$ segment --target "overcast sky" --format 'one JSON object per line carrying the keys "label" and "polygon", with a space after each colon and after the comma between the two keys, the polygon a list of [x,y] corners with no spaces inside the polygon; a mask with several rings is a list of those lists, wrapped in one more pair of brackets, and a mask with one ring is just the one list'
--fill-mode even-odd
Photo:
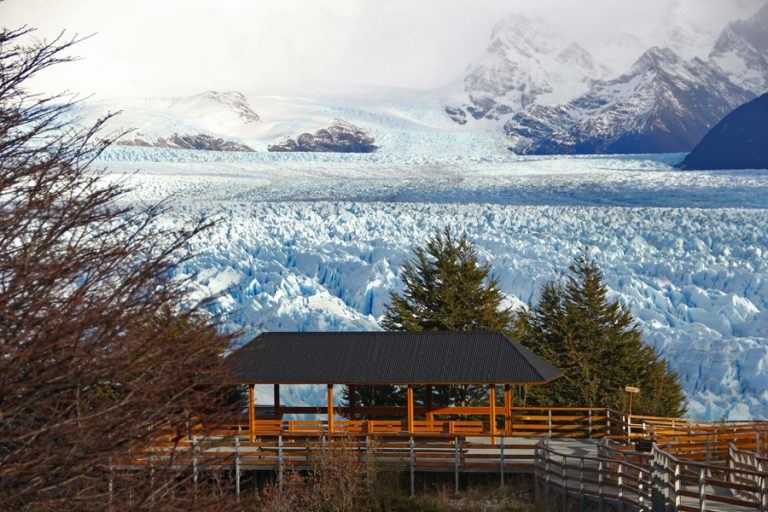
{"label": "overcast sky", "polygon": [[[39,27],[39,36],[48,37],[64,29],[71,33],[96,35],[75,49],[82,61],[52,70],[38,82],[42,88],[108,96],[141,96],[190,94],[209,89],[279,90],[278,84],[291,84],[296,88],[337,84],[345,86],[380,85],[425,88],[436,87],[452,80],[486,47],[492,26],[506,13],[515,12],[545,17],[585,44],[597,47],[611,35],[623,32],[646,36],[670,18],[669,12],[682,13],[707,31],[719,31],[726,22],[755,10],[762,0],[133,0],[7,0],[0,4],[0,19],[7,28],[24,24]],[[672,11],[670,5],[683,3]]]}

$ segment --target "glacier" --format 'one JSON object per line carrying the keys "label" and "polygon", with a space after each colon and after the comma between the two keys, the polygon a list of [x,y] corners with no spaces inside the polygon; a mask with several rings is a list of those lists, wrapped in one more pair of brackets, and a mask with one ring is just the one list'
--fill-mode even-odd
{"label": "glacier", "polygon": [[[612,296],[631,308],[647,342],[655,346],[680,376],[693,418],[742,419],[768,415],[768,171],[683,172],[671,168],[683,155],[647,155],[591,157],[518,157],[497,153],[440,151],[398,154],[392,151],[374,155],[232,154],[146,148],[113,148],[104,155],[105,179],[123,181],[131,190],[122,200],[139,205],[169,200],[161,221],[170,226],[203,216],[217,222],[187,248],[193,256],[176,269],[178,276],[192,276],[195,297],[216,296],[210,307],[229,331],[244,330],[243,340],[265,330],[377,330],[390,292],[399,290],[398,272],[412,248],[446,225],[465,232],[475,241],[482,257],[491,263],[510,304],[521,307],[533,301],[541,284],[555,277],[582,251],[589,251],[604,271]],[[308,386],[289,386],[281,393],[288,404],[323,404],[324,390]],[[271,390],[260,390],[259,399],[271,404]]]}

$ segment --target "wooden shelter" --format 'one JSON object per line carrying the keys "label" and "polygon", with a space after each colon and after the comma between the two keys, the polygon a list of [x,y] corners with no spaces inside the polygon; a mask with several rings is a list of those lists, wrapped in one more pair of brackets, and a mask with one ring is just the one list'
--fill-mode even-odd
{"label": "wooden shelter", "polygon": [[[497,434],[497,417],[503,414],[505,431],[510,429],[512,394],[511,386],[517,384],[544,384],[560,376],[560,371],[524,347],[499,333],[485,332],[346,332],[342,333],[263,333],[229,356],[227,381],[248,386],[249,404],[249,428],[252,438],[256,433],[281,425],[283,416],[289,414],[328,416],[324,430],[331,434],[357,429],[353,422],[359,414],[367,417],[403,415],[405,422],[390,422],[385,432],[415,434],[442,431],[453,434],[453,423],[436,421],[436,417],[463,415],[485,416],[489,418],[487,428],[492,435]],[[486,386],[488,390],[488,406],[460,406],[434,405],[431,401],[433,387],[456,385]],[[324,385],[327,389],[327,402],[322,406],[283,406],[280,401],[280,386],[296,384]],[[358,405],[355,390],[361,386],[375,386],[390,385],[406,387],[405,406],[379,405]],[[254,404],[254,385],[274,385],[274,400],[272,405]],[[348,389],[348,407],[337,407],[334,401],[334,385],[346,385]],[[496,385],[504,385],[504,411],[497,411]],[[414,395],[416,388],[423,388],[425,399],[416,406]],[[351,421],[344,423],[337,421],[336,414],[341,414]],[[368,429],[376,428],[376,423],[367,422]]]}

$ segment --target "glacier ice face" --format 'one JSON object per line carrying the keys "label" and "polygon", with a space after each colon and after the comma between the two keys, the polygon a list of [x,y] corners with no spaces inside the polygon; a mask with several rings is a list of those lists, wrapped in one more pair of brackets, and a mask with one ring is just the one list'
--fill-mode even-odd
{"label": "glacier ice face", "polygon": [[[478,245],[482,257],[490,262],[511,305],[534,301],[538,289],[586,248],[603,267],[612,295],[632,308],[647,341],[656,346],[680,375],[693,416],[711,418],[765,417],[768,413],[768,214],[768,172],[679,172],[668,167],[681,157],[531,158],[424,162],[381,156],[370,159],[319,156],[313,160],[234,155],[220,161],[108,161],[109,178],[125,180],[133,189],[126,201],[153,202],[169,196],[174,199],[162,222],[176,224],[203,214],[219,221],[188,248],[195,256],[177,269],[178,275],[193,275],[197,297],[220,294],[211,307],[231,330],[246,328],[246,337],[265,330],[376,330],[391,291],[400,289],[398,273],[413,247],[447,225],[466,231]],[[287,403],[323,404],[324,390],[310,386],[290,386],[282,394]],[[259,390],[260,399],[270,404],[271,389]],[[122,175],[139,167],[138,175]]]}

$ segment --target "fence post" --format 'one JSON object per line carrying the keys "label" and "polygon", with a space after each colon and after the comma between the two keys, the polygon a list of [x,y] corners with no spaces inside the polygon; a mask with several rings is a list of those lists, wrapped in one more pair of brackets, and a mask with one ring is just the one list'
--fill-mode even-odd
{"label": "fence post", "polygon": [[567,499],[568,487],[567,456],[563,455],[562,458],[562,473],[561,471],[562,479],[562,510],[565,512],[567,509]]}
{"label": "fence post", "polygon": [[370,451],[369,435],[366,433],[365,440],[366,462],[366,482],[369,489],[371,485],[371,475],[372,457]]}
{"label": "fence post", "polygon": [[598,503],[598,510],[602,512],[603,506],[603,461],[599,459],[598,464],[598,481],[597,485]]}
{"label": "fence post", "polygon": [[645,512],[646,510],[644,496],[644,487],[643,470],[641,469],[638,473],[638,508],[639,512]]}
{"label": "fence post", "polygon": [[623,470],[623,466],[620,461],[617,465],[617,490],[618,508],[620,512],[624,511],[624,499]]}
{"label": "fence post", "polygon": [[192,442],[193,460],[193,486],[196,493],[197,488],[198,478],[198,468],[197,451],[197,447],[196,442],[193,438]]}
{"label": "fence post", "polygon": [[282,490],[283,484],[283,441],[282,434],[278,434],[278,485],[280,490]]}
{"label": "fence post", "polygon": [[606,409],[606,424],[607,432],[606,434],[609,438],[612,434],[611,411],[610,409]]}
{"label": "fence post", "polygon": [[588,436],[591,440],[592,436],[593,423],[592,418],[592,412],[591,408],[588,412]]}
{"label": "fence post", "polygon": [[459,437],[455,435],[454,442],[454,490],[456,495],[460,494],[459,493],[459,475],[460,453],[460,444]]}
{"label": "fence post", "polygon": [[710,456],[710,436],[707,432],[706,437],[706,460],[707,464],[710,464],[711,457]]}
{"label": "fence post", "polygon": [[768,512],[768,495],[767,484],[767,477],[763,475],[760,479],[760,512]]}
{"label": "fence post", "polygon": [[412,435],[409,439],[409,455],[410,477],[410,496],[413,497],[415,496],[415,462],[414,441]]}
{"label": "fence post", "polygon": [[535,504],[537,508],[541,508],[541,492],[540,485],[541,487],[540,479],[541,481],[540,460],[541,456],[540,453],[540,449],[537,443],[534,447],[534,482],[535,500]]}
{"label": "fence post", "polygon": [[705,479],[705,472],[704,468],[700,468],[698,478],[698,494],[699,508],[699,512],[704,512],[706,509]]}
{"label": "fence post", "polygon": [[585,509],[586,501],[584,481],[584,459],[580,457],[579,480],[579,491],[580,509],[583,510]]}
{"label": "fence post", "polygon": [[501,435],[500,442],[500,487],[504,487],[505,481],[504,482],[505,474],[504,476],[505,468],[505,462],[504,443],[505,437]]}
{"label": "fence post", "polygon": [[548,437],[551,437],[552,435],[552,410],[550,409],[548,409]]}
{"label": "fence post", "polygon": [[673,493],[673,508],[674,512],[679,512],[680,510],[682,498],[680,491],[681,491],[681,469],[679,463],[675,463],[674,470]]}
{"label": "fence post", "polygon": [[240,501],[241,485],[241,470],[240,466],[239,445],[239,435],[234,439],[235,473],[235,480],[236,500],[239,504]]}

